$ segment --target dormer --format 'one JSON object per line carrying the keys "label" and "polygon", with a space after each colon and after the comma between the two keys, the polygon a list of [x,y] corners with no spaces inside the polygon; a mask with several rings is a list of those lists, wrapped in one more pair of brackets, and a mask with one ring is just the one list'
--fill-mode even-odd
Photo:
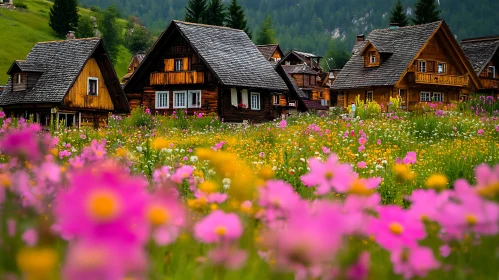
{"label": "dormer", "polygon": [[8,71],[7,74],[11,76],[12,92],[20,92],[30,90],[35,86],[42,72],[36,65],[33,65],[22,60],[16,60],[11,66]]}
{"label": "dormer", "polygon": [[364,57],[364,67],[379,67],[381,63],[381,57],[380,53],[376,47],[371,43],[373,42],[367,42],[360,54],[360,55]]}

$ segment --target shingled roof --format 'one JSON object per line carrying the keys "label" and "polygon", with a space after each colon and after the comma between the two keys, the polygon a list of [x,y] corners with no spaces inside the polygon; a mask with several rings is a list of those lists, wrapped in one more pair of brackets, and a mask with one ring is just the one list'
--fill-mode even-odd
{"label": "shingled roof", "polygon": [[[133,83],[137,73],[141,72],[143,67],[148,64],[148,60],[153,60],[158,53],[153,50],[159,45],[164,44],[164,40],[168,39],[171,29],[176,28],[180,31],[181,35],[187,40],[195,51],[216,76],[221,84],[225,86],[244,87],[266,89],[278,91],[283,91],[287,90],[286,84],[276,72],[272,66],[263,56],[244,31],[223,27],[191,23],[176,21],[172,21],[168,28],[162,34],[135,73],[130,79],[125,86],[125,90]],[[155,55],[150,55],[154,52]]]}
{"label": "shingled roof", "polygon": [[[371,32],[365,41],[357,42],[353,49],[351,58],[337,76],[332,88],[340,90],[345,89],[379,86],[391,86],[397,83],[407,68],[424,45],[442,24],[442,20],[434,23],[396,28],[379,29]],[[370,41],[383,55],[381,67],[364,68],[364,61],[360,53]]]}
{"label": "shingled roof", "polygon": [[289,74],[303,74],[318,75],[318,72],[314,71],[312,68],[305,64],[301,64],[297,65],[282,65],[283,69]]}
{"label": "shingled roof", "polygon": [[474,38],[466,39],[461,42],[461,46],[464,52],[468,59],[471,63],[475,72],[479,74],[483,71],[487,64],[491,61],[493,57],[499,49],[499,36],[493,36],[495,37],[490,37]]}
{"label": "shingled roof", "polygon": [[[277,49],[279,48],[280,51],[280,48],[278,44],[269,44],[267,45],[257,45],[258,50],[260,51],[265,58],[265,59],[270,60],[270,59]],[[282,54],[282,51],[281,52]]]}
{"label": "shingled roof", "polygon": [[19,104],[48,103],[61,103],[68,92],[78,77],[88,59],[95,54],[99,55],[98,63],[101,68],[105,68],[106,71],[102,71],[113,103],[117,112],[129,112],[128,102],[120,86],[119,81],[110,60],[105,54],[102,39],[98,38],[45,42],[37,43],[33,48],[24,61],[15,61],[9,70],[9,74],[15,66],[19,67],[22,72],[38,72],[42,73],[36,84],[31,90],[22,92],[11,93],[12,86],[12,82],[10,78],[4,90],[0,97],[0,106]]}

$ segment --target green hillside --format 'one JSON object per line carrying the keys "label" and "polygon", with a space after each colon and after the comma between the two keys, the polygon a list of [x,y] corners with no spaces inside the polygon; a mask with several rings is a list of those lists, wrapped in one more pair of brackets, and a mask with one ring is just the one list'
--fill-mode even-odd
{"label": "green hillside", "polygon": [[[8,77],[6,73],[14,60],[21,60],[25,58],[34,45],[38,42],[45,41],[58,40],[55,33],[48,24],[49,20],[49,13],[52,3],[44,0],[22,0],[28,6],[28,10],[12,10],[0,8],[0,38],[2,38],[0,44],[1,48],[0,57],[0,85],[6,84]],[[115,66],[118,76],[121,77],[126,73],[128,64],[131,56],[126,48],[121,47],[118,61]],[[80,14],[90,15],[94,13],[87,9],[80,9]]]}

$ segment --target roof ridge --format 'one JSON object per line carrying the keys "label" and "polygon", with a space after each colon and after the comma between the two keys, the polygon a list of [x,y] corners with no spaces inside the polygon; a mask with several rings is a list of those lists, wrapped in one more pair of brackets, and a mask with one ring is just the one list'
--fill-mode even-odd
{"label": "roof ridge", "polygon": [[211,25],[207,24],[195,23],[183,21],[177,20],[173,20],[174,23],[180,23],[190,25],[203,26],[201,27],[215,28],[231,30],[236,31],[245,32],[242,30],[233,28],[224,26]]}
{"label": "roof ridge", "polygon": [[411,25],[400,27],[395,28],[391,27],[376,29],[375,29],[370,33],[377,31],[393,31],[403,29],[409,29],[417,27],[422,27],[430,25],[438,24],[439,25],[445,21],[443,20],[439,20],[441,21],[437,21],[423,24],[415,25]]}
{"label": "roof ridge", "polygon": [[99,37],[91,37],[87,38],[83,38],[67,40],[68,39],[64,40],[63,39],[59,40],[55,40],[49,41],[37,42],[37,44],[41,44],[54,43],[58,42],[81,41],[88,41],[97,40],[101,40],[101,38]]}
{"label": "roof ridge", "polygon": [[461,43],[481,42],[490,41],[499,41],[499,35],[491,35],[493,36],[476,37],[472,38],[468,38],[461,40]]}

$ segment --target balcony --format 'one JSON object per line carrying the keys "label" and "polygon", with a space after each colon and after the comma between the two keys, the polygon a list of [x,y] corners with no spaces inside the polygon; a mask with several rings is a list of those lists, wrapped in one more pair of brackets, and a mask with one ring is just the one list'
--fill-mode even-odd
{"label": "balcony", "polygon": [[484,89],[499,89],[499,79],[490,78],[480,77],[480,79]]}
{"label": "balcony", "polygon": [[182,71],[178,72],[154,72],[150,74],[150,85],[171,85],[192,84],[200,84],[204,83],[204,73],[195,71]]}
{"label": "balcony", "polygon": [[447,86],[451,86],[464,87],[468,86],[469,82],[469,77],[462,75],[454,75],[438,74],[432,73],[414,72],[415,78],[415,83],[422,84],[440,85]]}

